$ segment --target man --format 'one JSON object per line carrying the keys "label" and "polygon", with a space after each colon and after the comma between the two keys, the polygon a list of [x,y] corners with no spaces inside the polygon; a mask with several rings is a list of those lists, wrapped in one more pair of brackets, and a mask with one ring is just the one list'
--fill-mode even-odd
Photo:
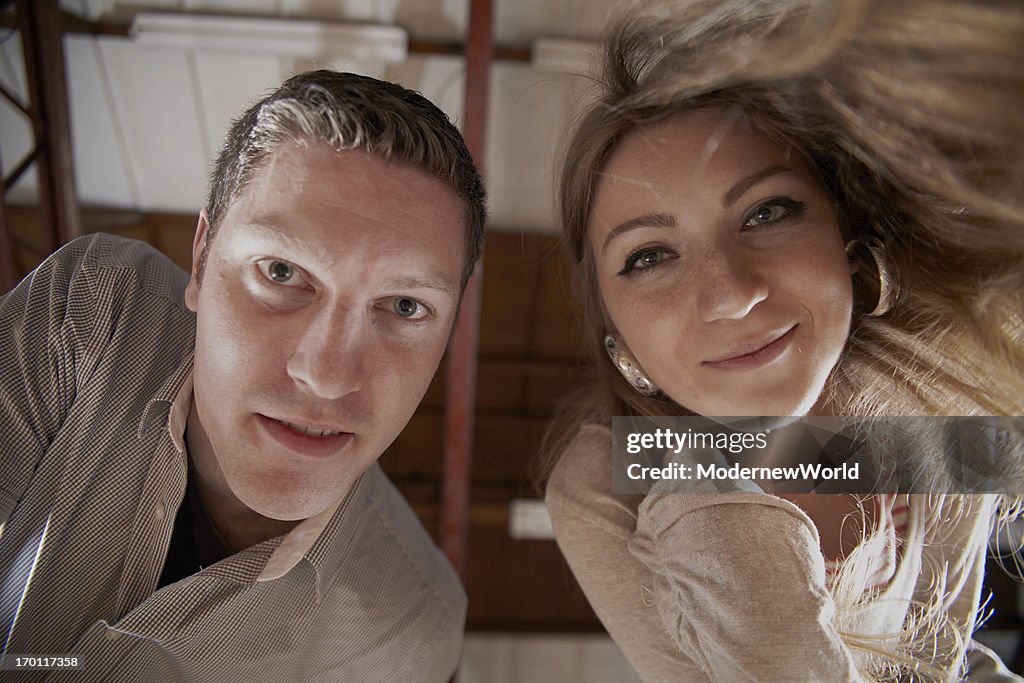
{"label": "man", "polygon": [[295,76],[233,123],[215,169],[207,208],[199,216],[190,278],[143,244],[101,235],[78,239],[57,252],[0,302],[0,580],[0,622],[7,668],[18,654],[74,655],[77,671],[4,671],[29,681],[48,673],[77,680],[354,681],[447,681],[459,662],[466,598],[456,576],[375,462],[411,417],[437,368],[453,326],[463,288],[481,249],[484,214],[481,182],[461,137],[442,112],[416,93],[362,76],[321,71]]}

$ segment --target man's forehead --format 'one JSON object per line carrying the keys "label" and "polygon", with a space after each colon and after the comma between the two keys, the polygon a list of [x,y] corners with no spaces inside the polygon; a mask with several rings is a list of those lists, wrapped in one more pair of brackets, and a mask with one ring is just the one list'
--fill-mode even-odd
{"label": "man's forehead", "polygon": [[[334,185],[334,191],[328,194],[347,194],[354,200],[346,208],[356,209],[370,200],[364,192],[383,185],[390,185],[400,193],[411,186],[429,188],[431,201],[421,202],[407,211],[410,217],[419,217],[430,212],[432,208],[444,203],[442,196],[458,206],[460,222],[469,222],[470,202],[458,192],[449,179],[429,168],[398,158],[380,154],[363,147],[339,149],[320,141],[299,140],[284,142],[271,151],[236,195],[234,203],[277,197],[284,199],[297,195],[312,196],[331,186],[330,173],[339,171],[348,171],[343,185]],[[382,205],[401,211],[401,205],[385,200]]]}
{"label": "man's forehead", "polygon": [[362,177],[368,182],[378,181],[383,178],[393,177],[397,178],[410,174],[415,174],[443,185],[454,193],[453,189],[441,175],[421,164],[417,164],[392,154],[383,154],[363,146],[351,147],[339,147],[320,140],[299,137],[280,143],[266,155],[262,161],[254,170],[247,185],[271,181],[278,182],[296,177],[296,172],[311,166],[328,166],[338,163],[358,166],[370,170]]}

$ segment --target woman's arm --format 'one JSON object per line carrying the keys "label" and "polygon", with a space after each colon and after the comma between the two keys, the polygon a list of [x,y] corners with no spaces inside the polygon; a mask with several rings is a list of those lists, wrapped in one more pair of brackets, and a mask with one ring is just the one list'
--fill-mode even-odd
{"label": "woman's arm", "polygon": [[651,492],[639,506],[636,529],[629,541],[629,551],[653,574],[653,598],[666,631],[679,648],[713,680],[744,681],[861,681],[852,655],[832,625],[835,606],[825,585],[825,572],[816,529],[804,513],[787,501],[756,493],[699,494]]}
{"label": "woman's arm", "polygon": [[594,611],[640,677],[647,683],[671,683],[709,680],[692,661],[682,653],[662,627],[660,615],[651,601],[653,578],[647,568],[628,552],[627,544],[636,524],[636,508],[642,498],[638,496],[617,496],[611,494],[611,466],[608,454],[611,433],[601,427],[592,425],[584,427],[572,448],[563,456],[548,482],[546,500],[559,547]]}

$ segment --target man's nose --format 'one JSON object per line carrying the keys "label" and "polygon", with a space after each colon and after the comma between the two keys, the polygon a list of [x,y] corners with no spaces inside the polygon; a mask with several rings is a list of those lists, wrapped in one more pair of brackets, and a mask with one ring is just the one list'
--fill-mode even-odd
{"label": "man's nose", "polygon": [[288,374],[295,381],[320,398],[335,399],[359,390],[362,386],[365,357],[367,350],[365,339],[367,326],[357,309],[346,309],[339,307],[325,307],[309,317],[287,365]]}
{"label": "man's nose", "polygon": [[768,283],[757,266],[756,255],[740,253],[735,247],[715,248],[706,249],[702,257],[698,297],[699,312],[705,323],[721,319],[742,319],[760,302],[767,298],[769,291]]}

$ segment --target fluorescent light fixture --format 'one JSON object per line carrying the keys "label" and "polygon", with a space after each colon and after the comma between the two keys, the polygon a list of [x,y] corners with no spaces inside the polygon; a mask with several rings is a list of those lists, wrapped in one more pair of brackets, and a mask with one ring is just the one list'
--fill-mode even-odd
{"label": "fluorescent light fixture", "polygon": [[312,59],[337,56],[348,56],[392,63],[405,61],[407,54],[408,36],[404,29],[394,26],[248,17],[141,12],[135,15],[130,30],[131,38],[141,45],[186,49],[272,54]]}
{"label": "fluorescent light fixture", "polygon": [[579,40],[552,38],[540,38],[534,41],[531,52],[531,61],[534,66],[540,68],[559,70],[574,73],[589,73],[592,69],[600,54],[600,46],[597,42]]}

